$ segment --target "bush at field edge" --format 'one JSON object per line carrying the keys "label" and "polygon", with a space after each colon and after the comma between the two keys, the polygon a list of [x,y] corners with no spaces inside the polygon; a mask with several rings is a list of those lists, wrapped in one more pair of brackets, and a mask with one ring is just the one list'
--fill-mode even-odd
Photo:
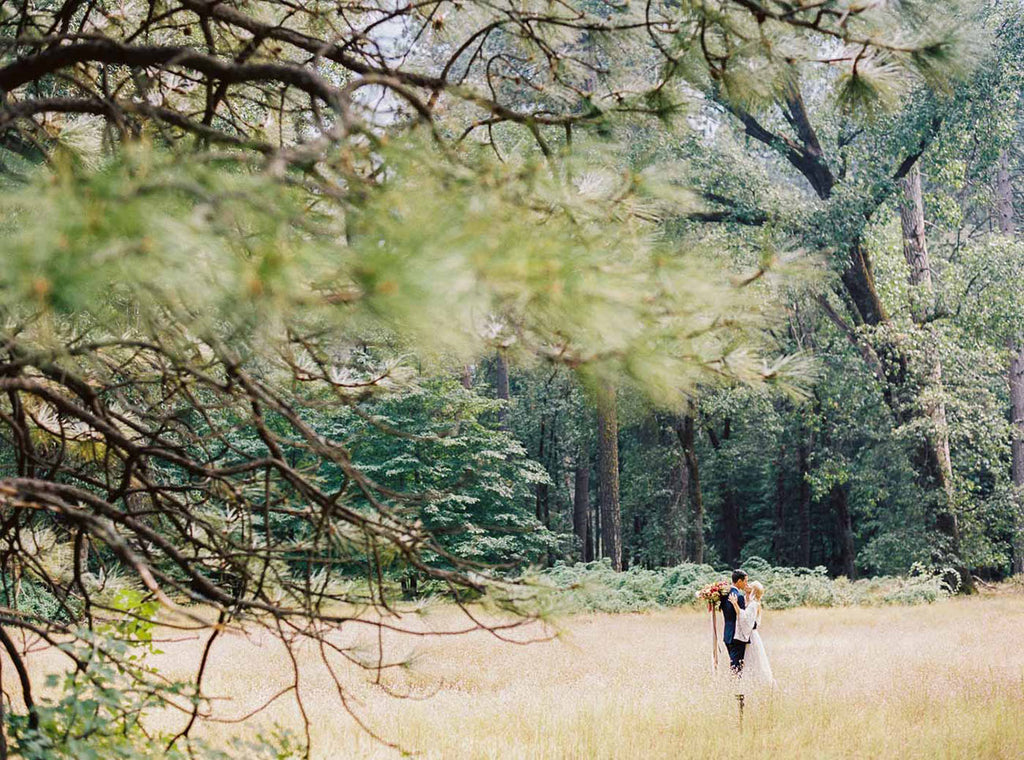
{"label": "bush at field edge", "polygon": [[[673,567],[652,570],[636,567],[623,572],[615,572],[607,558],[597,562],[568,565],[560,563],[540,572],[542,581],[555,587],[563,607],[571,611],[628,612],[698,604],[695,595],[702,586],[730,577],[728,572],[717,570],[710,566],[686,563]],[[904,577],[885,576],[851,581],[844,577],[831,579],[824,568],[794,568],[774,567],[761,558],[754,557],[741,564],[752,580],[760,580],[766,587],[765,608],[782,609],[803,606],[820,607],[902,605],[930,603],[950,595],[940,574],[919,573]]]}

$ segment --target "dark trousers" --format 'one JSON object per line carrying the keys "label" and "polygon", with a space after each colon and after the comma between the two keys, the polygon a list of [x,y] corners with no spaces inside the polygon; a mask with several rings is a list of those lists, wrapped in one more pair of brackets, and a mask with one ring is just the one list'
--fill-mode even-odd
{"label": "dark trousers", "polygon": [[726,644],[730,660],[732,671],[739,676],[742,672],[747,642],[735,641]]}

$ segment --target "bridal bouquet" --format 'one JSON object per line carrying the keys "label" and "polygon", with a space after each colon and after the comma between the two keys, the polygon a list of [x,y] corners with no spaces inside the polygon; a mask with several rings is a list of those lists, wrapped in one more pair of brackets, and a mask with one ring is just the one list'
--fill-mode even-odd
{"label": "bridal bouquet", "polygon": [[717,609],[728,596],[731,586],[730,582],[723,580],[704,587],[696,592],[697,599],[706,602],[710,609]]}

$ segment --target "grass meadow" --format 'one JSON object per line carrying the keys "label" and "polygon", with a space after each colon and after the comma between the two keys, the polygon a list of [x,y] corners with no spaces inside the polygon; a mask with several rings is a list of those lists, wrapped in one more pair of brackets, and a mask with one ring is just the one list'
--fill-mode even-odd
{"label": "grass meadow", "polygon": [[[484,632],[455,637],[386,636],[383,643],[390,657],[411,657],[411,667],[389,673],[380,684],[331,658],[347,688],[350,708],[381,735],[423,758],[758,758],[1023,758],[1024,748],[1024,594],[1006,594],[951,600],[915,607],[796,609],[766,613],[763,633],[779,685],[773,693],[749,693],[742,733],[738,727],[734,683],[710,673],[711,630],[708,614],[689,609],[632,614],[588,614],[562,618],[558,639],[524,646],[502,642]],[[227,632],[214,644],[204,692],[215,697],[215,715],[236,719],[272,697],[292,680],[292,664],[280,645],[258,632]],[[299,653],[303,706],[310,720],[314,758],[400,758],[400,753],[371,739],[347,713],[317,649]],[[214,740],[277,722],[302,732],[296,701],[285,696],[246,724],[224,723],[205,727],[204,735]],[[163,644],[153,663],[166,673],[184,675],[198,663],[203,642],[192,638]],[[406,622],[424,632],[454,625],[458,611],[443,605]],[[32,671],[39,675],[55,662],[52,651],[31,655]],[[337,644],[358,647],[363,635],[371,645],[377,635],[338,632]],[[152,715],[154,725],[171,731],[181,725],[180,715]],[[17,686],[4,668],[5,689],[17,696]],[[517,631],[520,638],[540,631]]]}

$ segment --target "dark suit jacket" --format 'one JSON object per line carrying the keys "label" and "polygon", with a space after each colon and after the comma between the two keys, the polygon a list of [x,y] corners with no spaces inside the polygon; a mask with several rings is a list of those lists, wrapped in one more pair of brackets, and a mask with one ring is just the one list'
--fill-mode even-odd
{"label": "dark suit jacket", "polygon": [[[724,619],[724,629],[723,640],[727,645],[733,643],[735,632],[737,614],[728,598],[721,603]],[[746,609],[745,599],[745,595],[735,587],[730,590],[729,597],[737,596],[739,608]]]}

